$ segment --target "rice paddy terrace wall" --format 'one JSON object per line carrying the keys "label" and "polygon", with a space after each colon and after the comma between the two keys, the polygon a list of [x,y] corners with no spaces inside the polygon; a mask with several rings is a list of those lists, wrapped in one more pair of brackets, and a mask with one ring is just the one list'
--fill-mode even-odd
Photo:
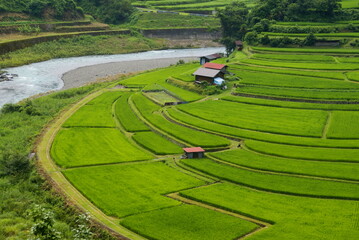
{"label": "rice paddy terrace wall", "polygon": [[[39,160],[43,166],[74,202],[93,214],[96,219],[122,235],[131,239],[303,239],[357,239],[359,217],[359,130],[357,126],[359,111],[358,58],[344,50],[321,50],[315,53],[300,48],[295,56],[290,49],[282,49],[281,54],[274,49],[265,49],[265,53],[256,53],[249,57],[240,52],[235,54],[228,60],[229,70],[239,79],[229,83],[230,89],[210,97],[175,86],[165,80],[170,77],[183,78],[186,86],[191,83],[190,74],[200,65],[186,64],[141,74],[116,83],[131,87],[127,89],[109,88],[88,97],[64,114],[48,134],[53,137],[45,140],[40,147]],[[175,106],[163,106],[152,99],[162,99],[162,91],[151,92],[151,97],[135,89],[164,89],[189,103]],[[187,147],[200,146],[207,150],[205,159],[181,159],[183,146]]]}

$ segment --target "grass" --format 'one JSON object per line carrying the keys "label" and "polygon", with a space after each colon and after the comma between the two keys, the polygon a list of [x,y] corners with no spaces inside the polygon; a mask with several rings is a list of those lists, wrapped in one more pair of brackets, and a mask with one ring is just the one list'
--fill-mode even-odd
{"label": "grass", "polygon": [[65,122],[63,126],[66,127],[115,127],[115,122],[112,116],[112,109],[111,105],[85,105],[75,113]]}
{"label": "grass", "polygon": [[252,58],[258,59],[273,60],[277,61],[280,60],[293,61],[298,62],[296,61],[302,62],[300,61],[309,62],[335,62],[334,58],[332,56],[320,55],[301,55],[281,54],[261,54],[257,53],[252,55]]}
{"label": "grass", "polygon": [[40,43],[33,46],[15,51],[4,55],[0,63],[0,68],[14,67],[48,60],[55,58],[73,57],[78,56],[93,55],[116,54],[144,51],[163,48],[164,44],[163,40],[158,40],[148,39],[141,37],[137,37],[121,35],[115,36],[82,36],[77,36],[79,37],[65,38],[48,42]]}
{"label": "grass", "polygon": [[351,227],[357,223],[358,204],[357,201],[349,201],[311,198],[307,198],[259,191],[236,185],[226,183],[213,185],[207,187],[185,191],[181,192],[181,195],[216,206],[249,216],[257,219],[261,219],[274,224],[263,231],[258,232],[250,237],[255,240],[268,239],[276,239],[297,240],[299,235],[301,239],[329,239],[334,237],[336,239],[356,239],[359,230]]}
{"label": "grass", "polygon": [[322,162],[305,160],[289,159],[271,156],[260,154],[242,149],[237,149],[220,152],[212,153],[209,155],[216,158],[236,165],[260,170],[284,173],[297,174],[311,176],[334,178],[340,179],[359,180],[359,169],[357,164],[349,163],[344,163]]}
{"label": "grass", "polygon": [[301,146],[287,145],[256,141],[252,140],[249,140],[245,142],[246,147],[254,151],[266,154],[277,156],[292,158],[302,159],[317,160],[326,161],[349,162],[359,162],[359,149],[352,149],[330,148],[309,147]]}
{"label": "grass", "polygon": [[97,128],[71,128],[69,129],[62,129],[57,135],[54,141],[51,151],[51,155],[57,164],[63,167],[72,167],[124,162],[132,161],[147,160],[152,158],[152,156],[131,144],[117,129]]}
{"label": "grass", "polygon": [[241,185],[247,186],[256,189],[273,192],[305,196],[329,198],[352,199],[359,200],[359,185],[354,183],[348,183],[306,178],[275,174],[248,170],[223,164],[207,159],[186,159],[181,161],[183,163],[188,166],[197,170],[224,180]]}
{"label": "grass", "polygon": [[220,99],[222,100],[251,104],[277,107],[286,108],[309,109],[333,110],[359,110],[359,104],[335,104],[319,103],[299,102],[285,101],[281,100],[265,99],[250,97],[235,96],[231,95],[233,96],[225,96]]}
{"label": "grass", "polygon": [[86,105],[111,105],[120,97],[124,94],[124,92],[118,91],[108,91],[103,93],[99,96],[87,103]]}
{"label": "grass", "polygon": [[214,147],[219,147],[228,146],[230,142],[226,139],[221,137],[210,134],[184,127],[168,121],[162,116],[158,113],[152,113],[160,108],[141,94],[136,94],[132,98],[136,106],[143,116],[152,124],[156,127],[170,135],[182,141],[194,146],[198,146],[207,148]]}
{"label": "grass", "polygon": [[356,89],[347,89],[349,90],[341,89],[312,89],[294,88],[286,87],[288,88],[280,87],[282,88],[277,87],[263,86],[248,86],[244,85],[236,90],[241,93],[245,93],[257,95],[277,96],[285,99],[288,98],[306,99],[325,100],[335,100],[348,101],[358,100],[358,96],[359,91]]}
{"label": "grass", "polygon": [[328,138],[338,138],[351,139],[355,139],[359,138],[359,126],[357,125],[359,118],[359,112],[355,111],[356,112],[334,111],[332,114],[331,121],[330,119],[330,124],[327,135]]}
{"label": "grass", "polygon": [[344,80],[344,76],[342,72],[326,71],[304,71],[300,70],[284,69],[280,69],[272,68],[257,66],[251,66],[232,64],[230,69],[238,70],[236,69],[244,70],[248,70],[254,72],[265,72],[283,74],[292,75],[305,76],[323,78],[337,79]]}
{"label": "grass", "polygon": [[281,52],[296,53],[319,53],[324,54],[322,53],[339,54],[351,54],[351,55],[355,54],[359,54],[359,49],[355,49],[335,48],[330,48],[326,49],[318,48],[280,48],[262,47],[250,47],[255,51],[274,52]]}
{"label": "grass", "polygon": [[358,64],[350,63],[318,63],[314,64],[299,62],[288,62],[290,61],[283,62],[267,61],[263,60],[251,59],[243,59],[245,60],[241,60],[241,63],[257,65],[261,66],[278,67],[290,68],[301,69],[325,70],[355,70],[359,69],[359,68]]}
{"label": "grass", "polygon": [[151,132],[139,132],[141,133],[136,133],[133,137],[134,140],[140,145],[154,153],[158,155],[179,154],[183,152],[182,148],[173,143],[161,136],[155,133]]}
{"label": "grass", "polygon": [[136,115],[131,108],[130,104],[129,106],[128,100],[131,95],[132,94],[126,94],[117,101],[115,107],[115,114],[117,118],[121,124],[124,129],[129,132],[148,131],[149,127],[142,122]]}
{"label": "grass", "polygon": [[[323,111],[281,108],[262,106],[257,106],[239,103],[224,101],[208,101],[204,102],[181,105],[177,107],[180,110],[190,114],[207,120],[226,125],[253,130],[292,135],[309,136],[321,136],[326,119],[327,114]],[[278,122],[282,122],[279,126]],[[284,119],[283,116],[287,116]],[[260,118],[260,124],[258,121]]]}
{"label": "grass", "polygon": [[359,3],[355,0],[342,0],[341,3],[342,7],[345,8],[359,8]]}
{"label": "grass", "polygon": [[64,171],[65,175],[73,184],[77,188],[108,215],[120,217],[136,214],[172,206],[180,205],[182,203],[161,195],[202,185],[204,182],[189,176],[165,165],[162,161],[156,163],[148,163],[124,165],[117,165],[92,167],[72,169]]}
{"label": "grass", "polygon": [[143,94],[145,95],[149,98],[156,102],[161,104],[162,105],[169,102],[176,102],[180,101],[180,100],[170,95],[164,91],[159,91],[161,92],[147,92]]}
{"label": "grass", "polygon": [[254,230],[258,227],[256,224],[238,218],[214,211],[203,208],[193,205],[182,205],[174,207],[163,209],[126,218],[121,224],[144,236],[149,236],[149,239],[172,239],[185,240],[218,239],[229,240],[236,239]]}
{"label": "grass", "polygon": [[138,15],[138,19],[135,23],[120,25],[120,27],[135,27],[143,29],[149,29],[168,28],[172,29],[173,28],[193,28],[220,27],[219,19],[213,17],[207,17],[187,15],[174,14],[162,13],[147,13],[143,12]]}
{"label": "grass", "polygon": [[359,72],[347,72],[346,74],[350,80],[359,81]]}
{"label": "grass", "polygon": [[315,88],[334,89],[355,89],[359,87],[359,85],[355,83],[328,79],[303,76],[280,74],[273,73],[255,72],[243,70],[239,70],[231,69],[232,74],[233,72],[238,77],[240,77],[240,84],[257,85],[270,86],[281,87],[304,88],[317,89]]}
{"label": "grass", "polygon": [[138,75],[119,82],[123,85],[152,85],[156,83],[160,85],[177,96],[185,101],[195,101],[204,98],[200,94],[183,89],[172,85],[166,82],[166,79],[170,76],[181,73],[184,71],[188,71],[189,68],[193,68],[193,64],[182,64],[163,69],[149,72]]}

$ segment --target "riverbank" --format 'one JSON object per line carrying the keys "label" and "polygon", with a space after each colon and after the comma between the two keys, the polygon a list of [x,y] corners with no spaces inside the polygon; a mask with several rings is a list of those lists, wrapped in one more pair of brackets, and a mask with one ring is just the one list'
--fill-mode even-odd
{"label": "riverbank", "polygon": [[176,64],[180,59],[186,62],[195,61],[199,58],[191,57],[176,57],[174,58],[169,58],[150,60],[141,60],[131,61],[115,62],[100,64],[89,66],[81,67],[68,72],[63,75],[62,78],[64,85],[62,89],[68,89],[82,86],[88,83],[94,82],[100,79],[119,74],[128,74],[128,73],[144,71],[159,68],[167,67],[171,65]]}

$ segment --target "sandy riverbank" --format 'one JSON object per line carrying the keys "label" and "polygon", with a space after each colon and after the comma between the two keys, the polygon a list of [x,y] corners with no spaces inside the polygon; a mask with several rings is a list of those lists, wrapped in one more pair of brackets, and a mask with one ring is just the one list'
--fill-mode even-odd
{"label": "sandy riverbank", "polygon": [[83,67],[70,71],[66,73],[61,77],[64,82],[64,87],[61,89],[68,89],[72,88],[79,87],[88,83],[93,82],[100,78],[103,78],[118,74],[136,72],[165,67],[169,66],[172,64],[176,64],[179,60],[183,60],[187,62],[197,60],[199,58],[189,57],[183,58],[171,58],[148,60],[142,60],[128,61],[116,62],[94,65]]}

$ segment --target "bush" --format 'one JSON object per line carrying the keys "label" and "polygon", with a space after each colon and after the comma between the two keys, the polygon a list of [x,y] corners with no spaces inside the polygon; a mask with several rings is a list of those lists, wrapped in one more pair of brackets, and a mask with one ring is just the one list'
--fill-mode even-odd
{"label": "bush", "polygon": [[310,33],[303,41],[303,45],[308,46],[313,46],[315,43],[317,39],[316,38],[314,34],[312,33]]}
{"label": "bush", "polygon": [[14,104],[11,103],[3,105],[2,110],[1,108],[1,113],[3,114],[17,112],[21,112],[21,106],[17,104]]}
{"label": "bush", "polygon": [[19,150],[9,150],[5,149],[0,160],[0,165],[2,170],[1,175],[7,176],[10,175],[12,176],[17,175],[23,175],[29,173],[30,167],[30,163],[28,158],[26,154],[18,151]]}

